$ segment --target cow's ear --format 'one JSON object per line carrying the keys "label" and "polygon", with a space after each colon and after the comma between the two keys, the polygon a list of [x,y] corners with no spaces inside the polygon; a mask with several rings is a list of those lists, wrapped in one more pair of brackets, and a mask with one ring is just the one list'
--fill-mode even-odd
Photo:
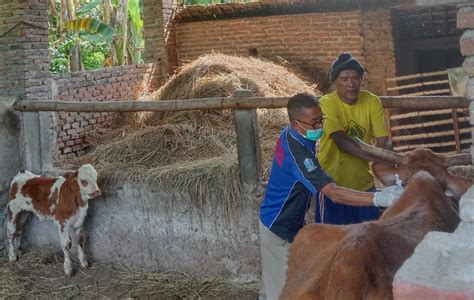
{"label": "cow's ear", "polygon": [[63,175],[65,179],[72,179],[77,178],[78,174],[78,171],[74,171],[76,172],[68,172]]}
{"label": "cow's ear", "polygon": [[372,172],[385,186],[388,186],[394,184],[395,180],[395,174],[397,174],[397,167],[394,165],[390,163],[375,162],[371,164]]}

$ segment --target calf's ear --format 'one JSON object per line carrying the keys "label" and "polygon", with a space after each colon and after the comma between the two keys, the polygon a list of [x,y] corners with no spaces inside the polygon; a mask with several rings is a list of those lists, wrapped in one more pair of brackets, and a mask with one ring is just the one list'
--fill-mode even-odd
{"label": "calf's ear", "polygon": [[70,179],[77,178],[78,174],[78,171],[73,171],[75,172],[68,172],[63,175],[66,179]]}

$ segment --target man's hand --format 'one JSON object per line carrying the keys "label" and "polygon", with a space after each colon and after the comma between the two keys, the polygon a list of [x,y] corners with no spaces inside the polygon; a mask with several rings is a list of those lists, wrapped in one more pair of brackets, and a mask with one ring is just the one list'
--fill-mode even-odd
{"label": "man's hand", "polygon": [[389,207],[393,205],[399,198],[403,192],[404,191],[403,187],[401,187],[398,185],[394,185],[384,188],[383,190],[374,193],[373,204],[378,207]]}

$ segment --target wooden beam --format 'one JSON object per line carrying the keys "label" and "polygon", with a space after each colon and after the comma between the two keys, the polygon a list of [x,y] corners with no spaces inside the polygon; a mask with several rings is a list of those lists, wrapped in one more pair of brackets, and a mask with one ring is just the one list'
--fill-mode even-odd
{"label": "wooden beam", "polygon": [[[84,98],[84,102],[70,101],[29,101],[24,100],[15,102],[14,108],[19,111],[57,111],[80,112],[127,112],[150,111],[180,111],[210,109],[243,109],[266,108],[281,108],[286,107],[289,97],[270,97],[266,98],[258,97],[243,98],[227,97],[222,97],[218,98],[209,98],[185,100],[149,101],[114,101],[94,102]],[[394,108],[420,110],[421,109],[439,109],[468,108],[470,101],[465,97],[441,96],[415,97],[393,96],[380,96],[384,108]]]}

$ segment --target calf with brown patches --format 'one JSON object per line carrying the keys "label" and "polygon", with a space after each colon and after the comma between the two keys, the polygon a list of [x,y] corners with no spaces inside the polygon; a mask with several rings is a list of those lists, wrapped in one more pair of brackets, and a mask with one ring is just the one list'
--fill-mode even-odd
{"label": "calf with brown patches", "polygon": [[[423,148],[403,155],[384,151],[375,153],[379,160],[391,161],[397,165],[386,163],[374,163],[372,167],[374,174],[386,185],[394,184],[397,177],[406,182],[405,190],[398,201],[384,212],[380,220],[344,226],[313,224],[304,227],[297,235],[290,251],[287,280],[280,299],[392,299],[392,283],[395,273],[412,253],[417,245],[429,231],[453,232],[459,223],[458,210],[458,201],[471,185],[471,181],[449,174],[446,166],[471,163],[468,156],[446,158]],[[368,151],[374,150],[370,148],[363,148]]]}
{"label": "calf with brown patches", "polygon": [[88,200],[100,196],[101,192],[97,184],[97,172],[89,163],[79,168],[76,172],[68,173],[63,176],[52,177],[40,176],[27,171],[21,171],[13,178],[10,189],[8,207],[7,206],[8,217],[7,230],[9,245],[8,250],[10,262],[17,260],[17,250],[20,245],[20,236],[29,212],[33,212],[40,220],[52,219],[59,228],[61,245],[64,253],[64,270],[67,275],[72,275],[72,269],[70,255],[70,250],[72,243],[71,235],[77,244],[79,259],[82,267],[88,266],[84,251],[84,241],[83,224],[88,208]]}

